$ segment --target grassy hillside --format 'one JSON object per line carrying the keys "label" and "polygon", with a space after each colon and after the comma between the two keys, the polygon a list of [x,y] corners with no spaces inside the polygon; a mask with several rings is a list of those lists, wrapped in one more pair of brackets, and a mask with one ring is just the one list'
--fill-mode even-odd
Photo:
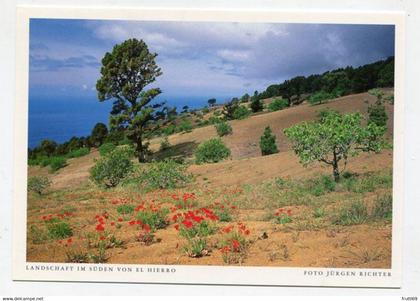
{"label": "grassy hillside", "polygon": [[[328,108],[343,112],[359,112],[366,114],[368,105],[376,100],[366,92],[338,98],[328,103],[314,106],[304,104],[279,111],[261,113],[242,120],[231,120],[233,134],[221,138],[231,150],[231,158],[218,163],[197,165],[193,163],[193,153],[198,144],[217,135],[213,125],[194,129],[188,133],[178,133],[167,137],[171,146],[164,151],[159,151],[161,138],[153,138],[150,146],[156,158],[184,156],[189,164],[187,171],[193,175],[194,181],[179,189],[145,190],[134,181],[113,189],[101,190],[89,182],[89,171],[100,154],[95,150],[86,156],[67,160],[69,164],[51,175],[46,168],[29,166],[29,176],[46,175],[52,180],[51,186],[44,195],[28,193],[28,261],[64,261],[124,263],[189,264],[233,264],[277,266],[361,267],[384,268],[391,266],[391,226],[389,215],[392,198],[392,149],[376,154],[364,154],[349,161],[347,174],[340,183],[331,182],[331,170],[317,163],[305,169],[291,150],[282,130],[297,123],[316,119],[319,112]],[[206,243],[205,253],[194,257],[183,249],[191,242],[181,237],[172,216],[189,210],[202,214],[203,210],[211,210],[219,216],[214,232],[205,237]],[[145,229],[135,223],[143,207],[149,205],[157,211],[167,209],[165,226],[153,231],[154,239],[150,245],[137,235]],[[226,228],[242,227],[245,222],[249,234],[242,235],[241,252],[223,253],[224,244],[229,238]],[[270,126],[277,138],[279,153],[262,157],[258,143],[265,126]],[[72,229],[71,235],[53,236],[49,219],[57,216]],[[388,116],[388,137],[392,138],[393,105],[385,104]],[[96,223],[104,218],[105,232],[98,232]],[[185,207],[177,207],[183,199],[190,203]],[[109,243],[100,252],[102,238]]]}

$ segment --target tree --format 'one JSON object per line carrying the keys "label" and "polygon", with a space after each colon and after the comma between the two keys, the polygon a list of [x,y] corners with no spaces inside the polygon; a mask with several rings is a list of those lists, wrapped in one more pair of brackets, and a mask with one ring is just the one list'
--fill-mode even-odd
{"label": "tree", "polygon": [[224,105],[222,113],[228,121],[229,120],[235,119],[234,114],[234,113],[239,106],[240,106],[238,101],[231,100],[231,101]]}
{"label": "tree", "polygon": [[246,93],[241,97],[240,101],[241,99],[241,102],[245,102],[249,101],[250,97],[248,93]]}
{"label": "tree", "polygon": [[213,107],[216,103],[216,99],[214,98],[212,98],[208,100],[209,107]]}
{"label": "tree", "polygon": [[108,130],[105,124],[101,123],[97,123],[94,127],[91,134],[90,138],[90,142],[93,146],[97,147],[103,144],[104,141],[108,134]]}
{"label": "tree", "polygon": [[257,91],[255,91],[250,105],[251,109],[254,113],[257,112],[262,111],[264,107],[262,102],[259,96]]}
{"label": "tree", "polygon": [[182,109],[181,113],[185,114],[188,113],[189,107],[188,105],[184,105],[182,108]]}
{"label": "tree", "polygon": [[384,93],[378,89],[372,89],[368,91],[371,95],[375,96],[377,99],[374,104],[370,105],[368,108],[368,124],[373,123],[377,125],[378,126],[386,127],[388,118],[386,111],[386,110],[383,99],[384,95]]}
{"label": "tree", "polygon": [[41,153],[42,153],[48,156],[52,155],[56,151],[57,145],[58,144],[54,141],[50,140],[43,140],[40,145]]}
{"label": "tree", "polygon": [[278,153],[278,149],[276,143],[276,137],[272,133],[271,129],[268,125],[265,129],[263,134],[260,139],[260,146],[261,152],[263,156],[272,154],[277,153]]}
{"label": "tree", "polygon": [[102,60],[101,76],[96,85],[99,100],[102,101],[113,99],[113,106],[110,118],[110,128],[121,128],[125,130],[127,136],[135,145],[136,154],[140,162],[145,162],[145,157],[147,148],[144,144],[144,140],[150,132],[156,130],[159,120],[162,120],[165,116],[164,110],[158,111],[164,105],[161,103],[151,103],[153,99],[161,93],[160,88],[152,88],[144,91],[146,86],[155,81],[156,78],[162,74],[161,70],[154,61],[158,54],[149,52],[147,45],[143,40],[129,39],[120,44],[115,45],[111,53],[107,52]]}
{"label": "tree", "polygon": [[[292,141],[292,148],[299,158],[301,163],[305,166],[312,162],[317,161],[332,166],[334,179],[337,183],[339,181],[341,172],[346,166],[349,156],[356,156],[363,152],[379,152],[388,145],[384,137],[386,128],[378,126],[373,123],[366,125],[362,125],[363,117],[358,113],[343,114],[333,111],[328,111],[323,114],[320,120],[312,122],[305,122],[291,127],[284,130],[285,135]],[[339,164],[343,160],[344,166],[341,171]]]}

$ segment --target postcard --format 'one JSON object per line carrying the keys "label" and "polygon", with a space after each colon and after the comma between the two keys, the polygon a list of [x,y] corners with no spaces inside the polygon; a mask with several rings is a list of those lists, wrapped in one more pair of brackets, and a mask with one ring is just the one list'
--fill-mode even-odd
{"label": "postcard", "polygon": [[191,10],[22,7],[18,9],[16,66],[14,244],[13,280],[264,285],[377,287],[399,287],[401,282],[401,255],[403,188],[404,17],[400,14],[377,12],[355,13],[311,11],[219,11]]}

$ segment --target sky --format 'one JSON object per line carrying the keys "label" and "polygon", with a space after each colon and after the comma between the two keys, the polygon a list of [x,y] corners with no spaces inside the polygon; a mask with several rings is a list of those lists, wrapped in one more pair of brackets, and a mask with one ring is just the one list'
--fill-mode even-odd
{"label": "sky", "polygon": [[30,23],[30,56],[29,89],[30,97],[39,101],[46,99],[80,99],[96,97],[95,85],[100,75],[100,62],[105,53],[112,51],[113,46],[129,38],[144,39],[150,51],[158,53],[156,60],[158,65],[162,70],[162,74],[151,87],[160,87],[163,92],[161,96],[164,100],[196,98],[200,97],[204,99],[215,97],[221,102],[233,97],[239,97],[245,93],[252,94],[254,90],[262,91],[270,84],[279,83],[294,76],[314,74],[345,66],[358,66],[394,55],[394,25],[352,25],[233,23],[175,22],[94,20],[32,19]]}

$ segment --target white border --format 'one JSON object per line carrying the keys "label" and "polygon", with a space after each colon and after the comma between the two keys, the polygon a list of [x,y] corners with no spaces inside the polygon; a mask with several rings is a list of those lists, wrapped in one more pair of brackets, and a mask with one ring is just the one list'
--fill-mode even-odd
{"label": "white border", "polygon": [[[402,223],[402,212],[404,197],[404,138],[403,134],[404,124],[404,35],[405,19],[403,13],[375,12],[314,11],[270,10],[253,11],[248,10],[156,9],[126,8],[122,9],[110,8],[38,7],[22,6],[17,9],[16,70],[16,87],[14,160],[13,280],[72,281],[125,282],[160,283],[240,284],[259,285],[333,286],[348,287],[401,287]],[[395,69],[394,142],[393,174],[394,180],[394,200],[392,240],[392,270],[368,269],[347,269],[259,267],[193,266],[109,265],[101,265],[51,264],[39,263],[39,265],[51,267],[75,267],[79,266],[94,267],[129,267],[134,268],[163,267],[176,269],[176,273],[73,272],[30,271],[26,270],[26,218],[27,142],[29,39],[29,18],[107,19],[120,20],[200,21],[212,21],[302,23],[372,24],[395,24]],[[357,272],[372,272],[385,271],[393,273],[391,277],[379,277],[375,278],[346,276],[326,277],[304,277],[304,270],[325,272],[330,271]]]}

